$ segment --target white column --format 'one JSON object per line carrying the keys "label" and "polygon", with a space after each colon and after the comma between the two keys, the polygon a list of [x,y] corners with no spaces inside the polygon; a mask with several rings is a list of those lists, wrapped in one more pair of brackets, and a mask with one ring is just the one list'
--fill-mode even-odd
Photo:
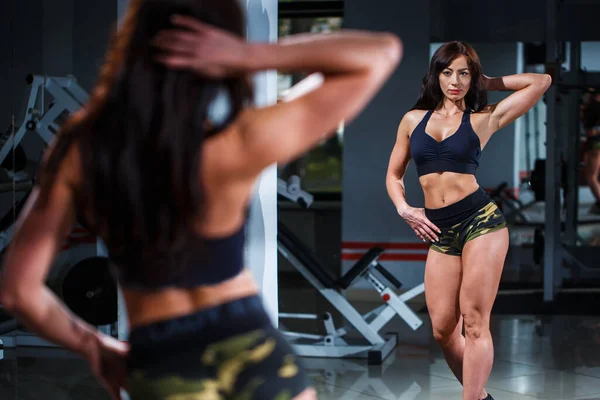
{"label": "white column", "polygon": [[[117,335],[119,340],[127,340],[129,335],[129,331],[128,318],[125,305],[125,301],[121,290],[119,288],[118,295],[118,314],[117,331]],[[120,21],[124,14],[127,6],[128,0],[117,0],[117,12],[118,20]],[[107,253],[105,246],[99,243],[98,249],[99,255],[103,252]]]}
{"label": "white column", "polygon": [[[278,316],[277,263],[277,177],[276,166],[271,166],[263,172],[257,182],[253,199],[251,203],[246,256],[246,263],[260,286],[264,304],[274,325],[277,326]],[[240,0],[245,3],[248,23],[248,37],[249,41],[272,42],[277,40],[278,5],[276,0]],[[277,99],[277,76],[275,71],[258,73],[255,78],[255,102],[257,106],[267,106],[275,103]]]}

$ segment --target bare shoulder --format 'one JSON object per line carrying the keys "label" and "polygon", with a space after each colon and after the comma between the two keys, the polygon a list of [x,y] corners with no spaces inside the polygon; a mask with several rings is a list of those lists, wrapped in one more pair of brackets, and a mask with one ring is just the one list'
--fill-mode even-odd
{"label": "bare shoulder", "polygon": [[418,124],[422,121],[425,116],[427,112],[426,110],[411,110],[405,113],[400,123],[399,130],[399,135],[401,132],[404,133],[410,137],[410,136]]}
{"label": "bare shoulder", "polygon": [[[69,147],[59,161],[58,169],[54,178],[57,182],[65,185],[73,189],[78,188],[82,182],[83,178],[82,174],[83,166],[81,151],[77,142],[73,142]],[[58,138],[48,146],[44,152],[41,164],[43,169],[54,152],[56,141],[61,139]]]}
{"label": "bare shoulder", "polygon": [[411,110],[409,111],[404,115],[403,120],[405,120],[410,123],[416,125],[422,120],[427,112],[426,110],[414,109],[416,110]]}

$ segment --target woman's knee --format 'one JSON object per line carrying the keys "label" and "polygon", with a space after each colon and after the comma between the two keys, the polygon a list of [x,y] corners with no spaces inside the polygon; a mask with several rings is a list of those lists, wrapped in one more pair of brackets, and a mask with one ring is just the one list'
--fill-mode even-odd
{"label": "woman's knee", "polygon": [[466,338],[474,340],[480,339],[481,337],[489,335],[489,315],[485,315],[480,311],[476,309],[468,309],[464,311],[463,310],[462,315],[464,320],[465,334]]}
{"label": "woman's knee", "polygon": [[454,340],[458,336],[462,333],[458,326],[458,322],[456,321],[453,323],[448,323],[436,324],[435,321],[432,325],[433,335],[435,340],[442,346],[446,345]]}
{"label": "woman's knee", "polygon": [[596,150],[592,150],[588,155],[585,170],[584,168],[584,173],[586,177],[596,177],[600,169],[600,151]]}

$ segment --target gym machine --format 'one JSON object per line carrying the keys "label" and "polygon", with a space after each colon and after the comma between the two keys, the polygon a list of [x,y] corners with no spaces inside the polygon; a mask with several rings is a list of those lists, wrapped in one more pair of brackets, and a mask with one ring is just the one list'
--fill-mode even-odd
{"label": "gym machine", "polygon": [[[537,253],[543,265],[543,279],[544,301],[551,302],[566,279],[583,280],[600,278],[600,269],[594,268],[597,249],[576,246],[578,218],[578,189],[579,151],[578,104],[583,89],[595,86],[600,88],[600,74],[584,73],[581,69],[581,44],[571,40],[570,72],[561,72],[561,58],[559,54],[559,44],[557,23],[560,4],[558,0],[546,0],[547,9],[546,16],[546,72],[552,76],[554,82],[545,94],[547,135],[546,142],[547,152],[544,171],[544,190],[545,210],[544,231],[537,230]],[[566,161],[567,167],[564,174],[567,191],[565,201],[566,213],[564,237],[562,233],[560,190],[561,186],[561,160]],[[560,134],[561,130],[568,132],[566,144]],[[561,123],[564,116],[570,124],[566,126]],[[562,155],[560,149],[567,149]],[[567,108],[558,108],[565,104]]]}
{"label": "gym machine", "polygon": [[[73,312],[87,322],[98,327],[105,333],[118,335],[121,339],[124,322],[120,304],[117,283],[111,275],[105,250],[97,238],[80,226],[75,226],[67,241],[57,256],[46,283],[65,303]],[[5,134],[0,142],[0,164],[11,166],[10,157],[27,133],[35,133],[48,145],[69,115],[79,110],[88,101],[88,95],[78,84],[74,77],[49,77],[31,74],[25,79],[30,86],[24,118],[21,125],[12,136],[12,132]],[[23,207],[34,185],[33,179],[17,180],[13,178],[13,182],[0,183],[0,192],[25,192],[24,197],[13,205],[0,221],[0,257],[3,253],[11,240],[14,229],[15,218]],[[57,347],[22,329],[18,322],[4,311],[0,305],[0,344],[5,347],[27,346],[44,347]],[[45,98],[47,93],[51,98]]]}
{"label": "gym machine", "polygon": [[[73,76],[61,77],[51,77],[29,74],[25,80],[30,87],[23,123],[15,133],[14,140],[6,140],[0,148],[0,163],[3,163],[13,147],[17,147],[27,132],[36,132],[48,146],[66,117],[80,109],[88,100],[88,95],[79,85]],[[46,110],[45,104],[46,100],[45,96],[46,92],[53,98]]]}
{"label": "gym machine", "polygon": [[[305,314],[279,313],[280,320],[291,319],[303,319],[322,320],[326,334],[320,335],[288,331],[282,324],[279,328],[292,344],[297,354],[307,357],[358,358],[366,358],[369,364],[381,364],[397,345],[397,334],[380,334],[381,329],[395,316],[400,316],[414,331],[422,325],[422,321],[410,308],[406,302],[423,293],[424,283],[398,296],[397,292],[403,285],[377,261],[384,250],[378,247],[372,248],[347,272],[339,278],[333,276],[329,271],[294,233],[280,221],[278,225],[278,250],[325,298],[342,316],[351,327],[336,328],[331,314],[327,311],[321,315]],[[360,279],[366,280],[380,295],[384,304],[363,315],[358,312],[342,294]],[[290,200],[306,206],[312,202],[312,196],[299,188],[299,178],[293,177],[290,184],[280,179],[278,183],[278,194]],[[358,333],[360,338],[350,338],[353,333]]]}

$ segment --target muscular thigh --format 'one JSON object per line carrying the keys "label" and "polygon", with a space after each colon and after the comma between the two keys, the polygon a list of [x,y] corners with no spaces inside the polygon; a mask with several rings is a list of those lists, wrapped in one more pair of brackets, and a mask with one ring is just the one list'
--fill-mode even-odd
{"label": "muscular thigh", "polygon": [[592,149],[587,152],[586,159],[586,172],[589,176],[592,175],[597,175],[600,168],[600,149]]}
{"label": "muscular thigh", "polygon": [[452,256],[440,253],[436,251],[430,250],[427,258],[425,272],[425,292],[426,302],[434,330],[443,333],[450,334],[454,329],[459,321],[460,313],[458,304],[462,273],[461,260],[461,256]]}
{"label": "muscular thigh", "polygon": [[462,267],[463,275],[459,298],[461,313],[477,313],[488,319],[495,300],[509,244],[508,229],[504,228],[497,231],[480,236],[467,242],[463,250],[462,261]]}

